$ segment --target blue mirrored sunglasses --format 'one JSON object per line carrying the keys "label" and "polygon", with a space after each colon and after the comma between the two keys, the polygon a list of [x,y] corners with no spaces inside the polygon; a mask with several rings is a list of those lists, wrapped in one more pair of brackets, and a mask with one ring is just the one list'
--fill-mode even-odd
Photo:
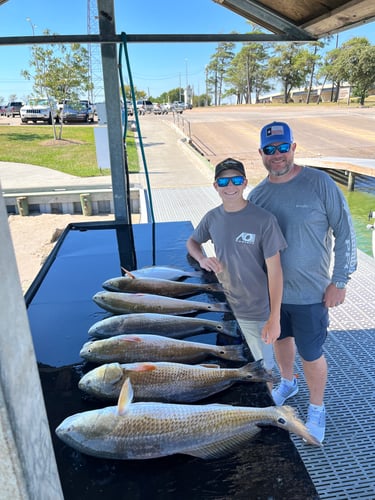
{"label": "blue mirrored sunglasses", "polygon": [[283,143],[277,146],[271,145],[265,146],[262,150],[265,155],[271,155],[275,154],[276,150],[280,152],[281,153],[286,153],[290,151],[291,145],[290,143]]}
{"label": "blue mirrored sunglasses", "polygon": [[230,181],[231,181],[233,185],[238,186],[242,185],[245,181],[245,177],[243,176],[234,176],[232,177],[223,177],[216,179],[216,182],[219,187],[226,187],[228,186]]}

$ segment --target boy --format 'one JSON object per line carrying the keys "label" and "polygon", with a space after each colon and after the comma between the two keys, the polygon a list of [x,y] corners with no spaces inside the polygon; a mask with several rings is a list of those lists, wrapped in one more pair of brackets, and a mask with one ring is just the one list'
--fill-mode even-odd
{"label": "boy", "polygon": [[[244,165],[240,162],[230,157],[216,165],[214,187],[222,200],[222,205],[210,210],[203,218],[187,242],[188,251],[204,270],[215,272],[223,286],[228,301],[238,322],[247,343],[255,360],[263,359],[264,369],[272,370],[274,363],[272,345],[280,335],[280,309],[282,294],[282,271],[280,261],[280,251],[286,248],[286,243],[275,217],[270,213],[246,200],[243,195],[247,182]],[[211,239],[215,249],[216,257],[207,257],[204,253],[201,245]]]}

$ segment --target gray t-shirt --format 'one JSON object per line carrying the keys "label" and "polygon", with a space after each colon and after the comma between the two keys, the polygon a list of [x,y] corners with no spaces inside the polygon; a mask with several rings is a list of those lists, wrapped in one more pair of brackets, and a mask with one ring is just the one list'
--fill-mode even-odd
{"label": "gray t-shirt", "polygon": [[200,244],[212,239],[216,255],[224,267],[224,271],[218,274],[218,279],[223,285],[227,299],[236,317],[251,320],[263,321],[268,319],[269,313],[269,305],[268,284],[266,271],[265,260],[275,255],[286,247],[285,240],[274,216],[261,208],[249,203],[244,209],[236,212],[226,212],[222,205],[211,210],[203,218],[192,234],[192,238]]}
{"label": "gray t-shirt", "polygon": [[[324,172],[304,166],[298,175],[286,183],[272,183],[266,178],[250,192],[249,199],[255,204],[268,210],[276,216],[289,247],[281,254],[284,280],[283,303],[292,304],[310,304],[322,302],[324,292],[329,283],[339,281],[347,282],[351,273],[355,271],[357,263],[355,235],[348,206],[342,193],[331,178]],[[332,276],[330,274],[332,248],[335,255]]]}

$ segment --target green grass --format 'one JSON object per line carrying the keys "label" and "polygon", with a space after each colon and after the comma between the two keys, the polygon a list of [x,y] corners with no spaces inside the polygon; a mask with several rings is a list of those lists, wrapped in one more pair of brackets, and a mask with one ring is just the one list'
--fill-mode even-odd
{"label": "green grass", "polygon": [[[62,140],[54,140],[52,126],[6,126],[0,126],[0,161],[23,163],[46,167],[80,177],[98,176],[111,174],[109,169],[99,169],[97,164],[94,131],[93,127],[83,126],[64,126]],[[139,167],[137,151],[133,132],[128,131],[126,141],[129,172],[139,172]]]}

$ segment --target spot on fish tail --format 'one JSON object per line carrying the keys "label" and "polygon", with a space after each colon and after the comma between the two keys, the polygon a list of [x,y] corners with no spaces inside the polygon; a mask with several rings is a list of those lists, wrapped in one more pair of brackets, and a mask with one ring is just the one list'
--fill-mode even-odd
{"label": "spot on fish tail", "polygon": [[121,389],[118,401],[117,409],[118,415],[125,415],[133,399],[134,392],[129,378],[126,378]]}

